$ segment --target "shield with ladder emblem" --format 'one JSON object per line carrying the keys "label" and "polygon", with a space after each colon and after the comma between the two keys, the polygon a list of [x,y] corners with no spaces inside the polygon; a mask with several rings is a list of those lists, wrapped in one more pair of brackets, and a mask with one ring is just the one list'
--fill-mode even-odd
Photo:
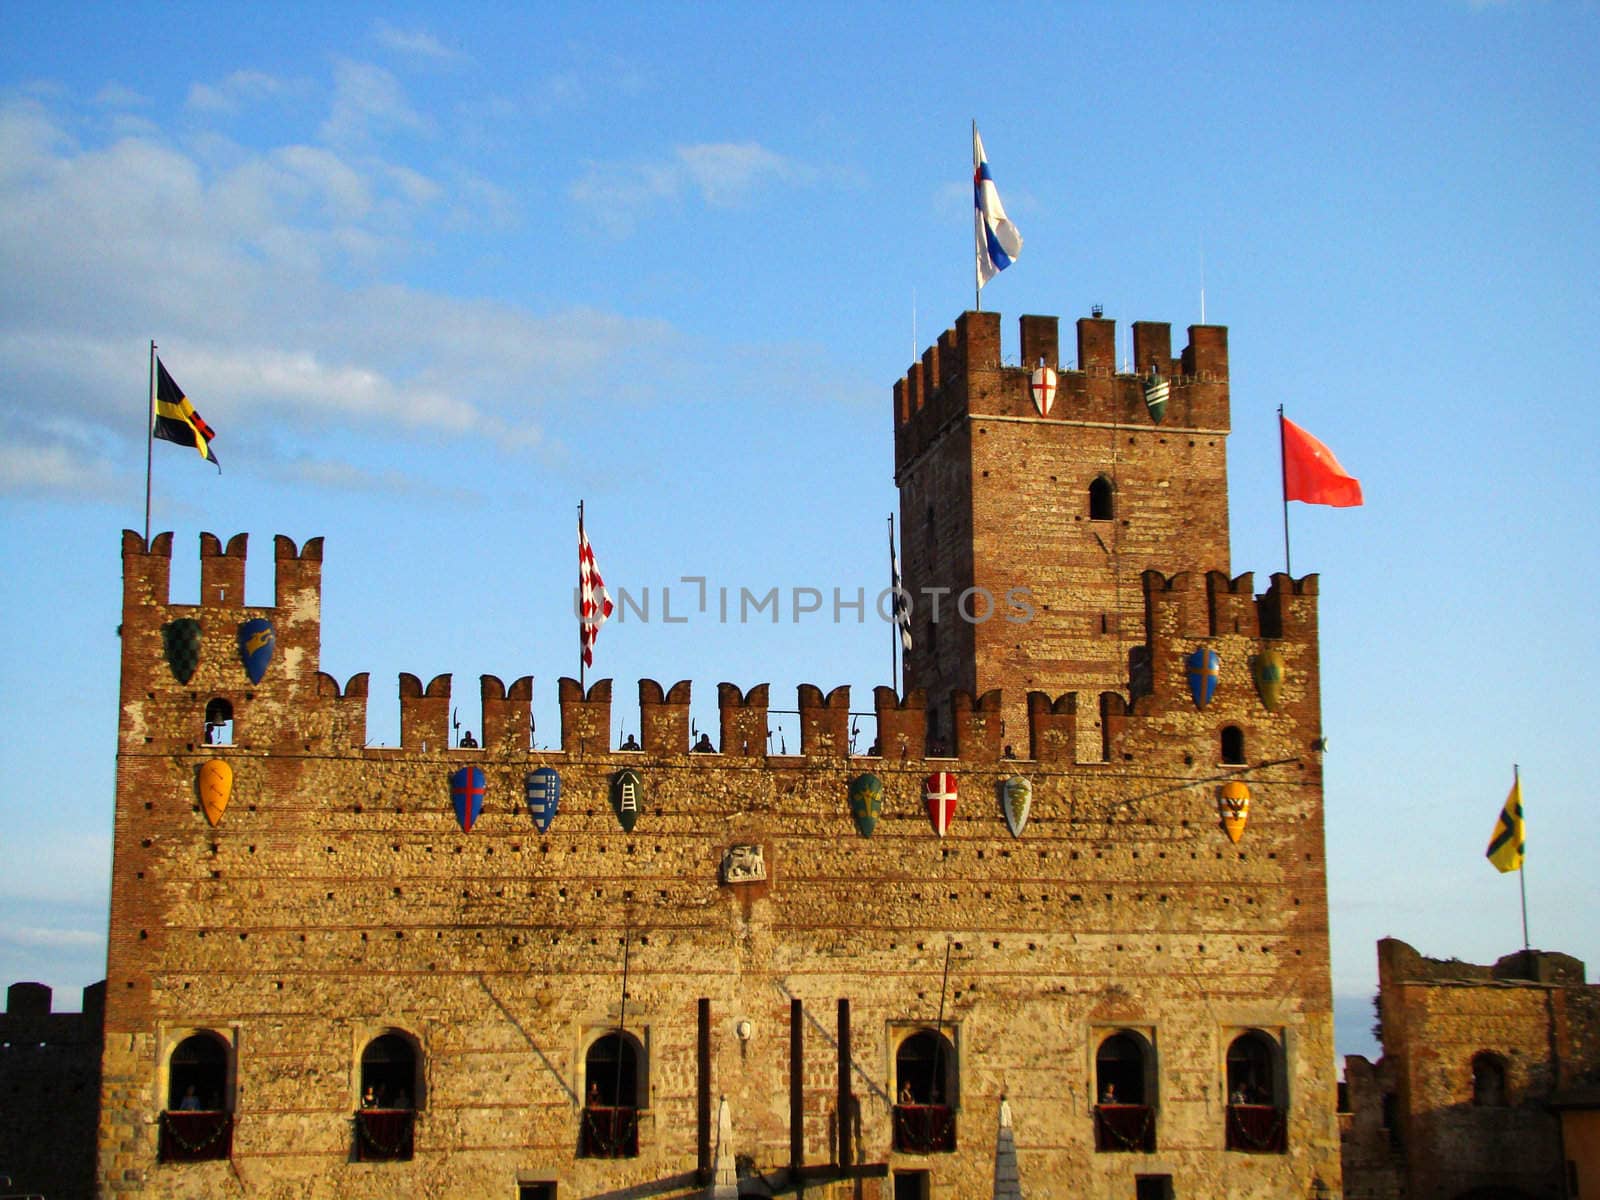
{"label": "shield with ladder emblem", "polygon": [[549,767],[542,767],[525,776],[525,795],[528,808],[540,832],[547,832],[557,813],[560,793],[560,778],[558,772]]}
{"label": "shield with ladder emblem", "polygon": [[611,804],[623,830],[631,833],[640,814],[643,796],[642,776],[633,768],[624,768],[614,774],[611,784]]}
{"label": "shield with ladder emblem", "polygon": [[464,832],[470,832],[482,811],[486,784],[483,771],[476,767],[465,767],[450,774],[450,783],[452,802],[459,823]]}
{"label": "shield with ladder emblem", "polygon": [[1196,708],[1203,710],[1212,699],[1218,686],[1220,670],[1220,657],[1215,651],[1201,646],[1187,656],[1184,661],[1189,688]]}
{"label": "shield with ladder emblem", "polygon": [[927,777],[924,790],[926,806],[936,834],[940,837],[944,837],[953,818],[957,799],[957,777],[951,772],[936,772]]}
{"label": "shield with ladder emblem", "polygon": [[1041,365],[1030,374],[1030,393],[1037,411],[1042,416],[1049,416],[1056,395],[1058,384],[1056,372],[1051,368]]}
{"label": "shield with ladder emblem", "polygon": [[1014,776],[1004,780],[1000,785],[1002,811],[1008,828],[1014,836],[1019,836],[1026,824],[1031,806],[1032,792],[1030,780],[1020,776]]}

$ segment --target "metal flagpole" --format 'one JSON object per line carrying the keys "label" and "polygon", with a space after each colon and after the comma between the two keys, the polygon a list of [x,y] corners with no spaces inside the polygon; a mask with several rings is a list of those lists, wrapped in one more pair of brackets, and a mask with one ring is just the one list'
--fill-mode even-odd
{"label": "metal flagpole", "polygon": [[[981,291],[982,283],[981,272],[978,260],[976,239],[977,235],[976,224],[979,218],[975,191],[974,198],[974,214],[975,228],[974,259],[975,294],[975,311],[981,311]],[[972,121],[974,187],[976,188],[977,173],[979,165],[977,150],[977,138],[975,117]]]}
{"label": "metal flagpole", "polygon": [[[1518,869],[1523,933],[1525,952],[1529,951],[1531,947],[1528,929],[1528,924],[1525,880],[1526,876],[1525,832],[1525,820],[1524,822],[1524,839],[1523,860]],[[1524,820],[1521,810],[1520,778],[1518,765],[1514,763],[1514,790],[1518,798],[1518,821]]]}
{"label": "metal flagpole", "polygon": [[1278,409],[1280,427],[1280,460],[1283,514],[1286,573],[1292,579],[1290,551],[1287,486],[1286,449],[1284,425],[1284,410],[1281,404]]}
{"label": "metal flagpole", "polygon": [[892,672],[891,679],[895,695],[899,697],[900,691],[899,673],[901,644],[901,633],[899,617],[899,595],[896,589],[898,585],[895,556],[894,533],[894,517],[892,512],[888,518],[888,530],[891,567],[890,589],[891,595]]}
{"label": "metal flagpole", "polygon": [[153,449],[153,426],[154,422],[156,389],[155,378],[157,344],[152,339],[150,343],[149,380],[146,415],[147,449],[147,465],[144,534],[145,548],[149,550]]}
{"label": "metal flagpole", "polygon": [[578,699],[584,698],[584,502],[578,500]]}

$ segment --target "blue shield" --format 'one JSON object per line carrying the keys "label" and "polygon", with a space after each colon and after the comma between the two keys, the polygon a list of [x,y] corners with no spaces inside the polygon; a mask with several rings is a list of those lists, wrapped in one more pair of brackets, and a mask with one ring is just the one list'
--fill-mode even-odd
{"label": "blue shield", "polygon": [[1186,657],[1184,661],[1190,692],[1197,709],[1204,709],[1214,696],[1218,683],[1220,671],[1220,659],[1218,653],[1202,646]]}
{"label": "blue shield", "polygon": [[483,771],[476,767],[466,767],[451,773],[450,780],[452,801],[458,821],[464,832],[470,832],[482,810],[485,791],[485,777]]}
{"label": "blue shield", "polygon": [[266,618],[255,618],[240,624],[238,631],[238,640],[240,656],[247,675],[252,683],[259,683],[265,674],[271,659],[275,643],[275,634],[272,624]]}
{"label": "blue shield", "polygon": [[525,776],[525,792],[527,805],[540,833],[547,832],[558,811],[560,792],[560,778],[557,771],[549,767],[542,767]]}

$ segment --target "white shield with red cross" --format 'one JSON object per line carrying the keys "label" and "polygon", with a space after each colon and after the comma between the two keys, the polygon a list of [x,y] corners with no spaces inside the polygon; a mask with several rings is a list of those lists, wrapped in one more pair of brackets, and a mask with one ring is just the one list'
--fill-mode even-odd
{"label": "white shield with red cross", "polygon": [[1057,375],[1054,369],[1041,365],[1030,374],[1030,393],[1036,408],[1041,416],[1049,416],[1057,391]]}
{"label": "white shield with red cross", "polygon": [[927,777],[925,784],[925,803],[935,831],[941,838],[945,835],[953,818],[957,800],[957,779],[952,772],[935,772]]}

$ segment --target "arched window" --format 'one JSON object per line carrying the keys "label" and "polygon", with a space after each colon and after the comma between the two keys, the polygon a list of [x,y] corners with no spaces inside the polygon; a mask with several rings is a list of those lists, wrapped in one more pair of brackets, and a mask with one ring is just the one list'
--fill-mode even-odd
{"label": "arched window", "polygon": [[902,1103],[955,1106],[958,1101],[957,1092],[958,1076],[955,1050],[948,1038],[932,1030],[923,1030],[909,1036],[901,1043],[896,1055],[896,1097]]}
{"label": "arched window", "polygon": [[229,1159],[233,1126],[232,1047],[224,1038],[210,1031],[201,1031],[184,1038],[174,1047],[168,1059],[167,1104],[159,1116],[158,1160],[165,1163]]}
{"label": "arched window", "polygon": [[1226,1060],[1228,1103],[1235,1105],[1247,1104],[1279,1107],[1275,1045],[1265,1034],[1253,1030],[1236,1037],[1229,1047]]}
{"label": "arched window", "polygon": [[1108,521],[1114,519],[1114,489],[1110,480],[1103,475],[1096,478],[1089,487],[1089,515],[1091,520]]}
{"label": "arched window", "polygon": [[1154,1104],[1155,1082],[1153,1049],[1145,1038],[1133,1031],[1120,1030],[1105,1038],[1098,1047],[1095,1059],[1095,1126],[1097,1151],[1154,1151],[1156,1137]]}
{"label": "arched window", "polygon": [[648,1092],[645,1057],[640,1042],[624,1030],[601,1035],[591,1044],[585,1056],[584,1093],[586,1100],[581,1121],[580,1156],[606,1158],[631,1157],[638,1155],[638,1113]]}
{"label": "arched window", "polygon": [[233,724],[234,716],[232,704],[226,699],[218,697],[207,702],[205,714],[204,745],[231,745],[233,741]]}
{"label": "arched window", "polygon": [[1145,1040],[1132,1032],[1122,1031],[1114,1034],[1102,1042],[1096,1056],[1096,1094],[1100,1103],[1146,1105],[1146,1045]]}
{"label": "arched window", "polygon": [[1221,751],[1221,760],[1224,764],[1235,765],[1242,765],[1246,763],[1245,738],[1243,730],[1233,724],[1223,728],[1220,735]]}
{"label": "arched window", "polygon": [[228,1111],[232,1108],[229,1084],[230,1048],[220,1036],[209,1032],[200,1032],[185,1038],[174,1048],[169,1059],[167,1109],[172,1110],[199,1111]]}
{"label": "arched window", "polygon": [[1505,1062],[1498,1055],[1487,1052],[1479,1052],[1472,1060],[1473,1105],[1484,1107],[1503,1107],[1508,1105]]}
{"label": "arched window", "polygon": [[934,1030],[923,1029],[910,1034],[900,1044],[896,1053],[894,1125],[894,1147],[898,1152],[921,1154],[953,1152],[956,1148],[955,1111],[958,1104],[959,1071],[955,1049],[949,1038]]}
{"label": "arched window", "polygon": [[398,1031],[388,1031],[370,1041],[362,1052],[360,1088],[363,1108],[411,1110],[419,1107],[420,1091],[419,1055],[416,1046],[408,1036]]}

